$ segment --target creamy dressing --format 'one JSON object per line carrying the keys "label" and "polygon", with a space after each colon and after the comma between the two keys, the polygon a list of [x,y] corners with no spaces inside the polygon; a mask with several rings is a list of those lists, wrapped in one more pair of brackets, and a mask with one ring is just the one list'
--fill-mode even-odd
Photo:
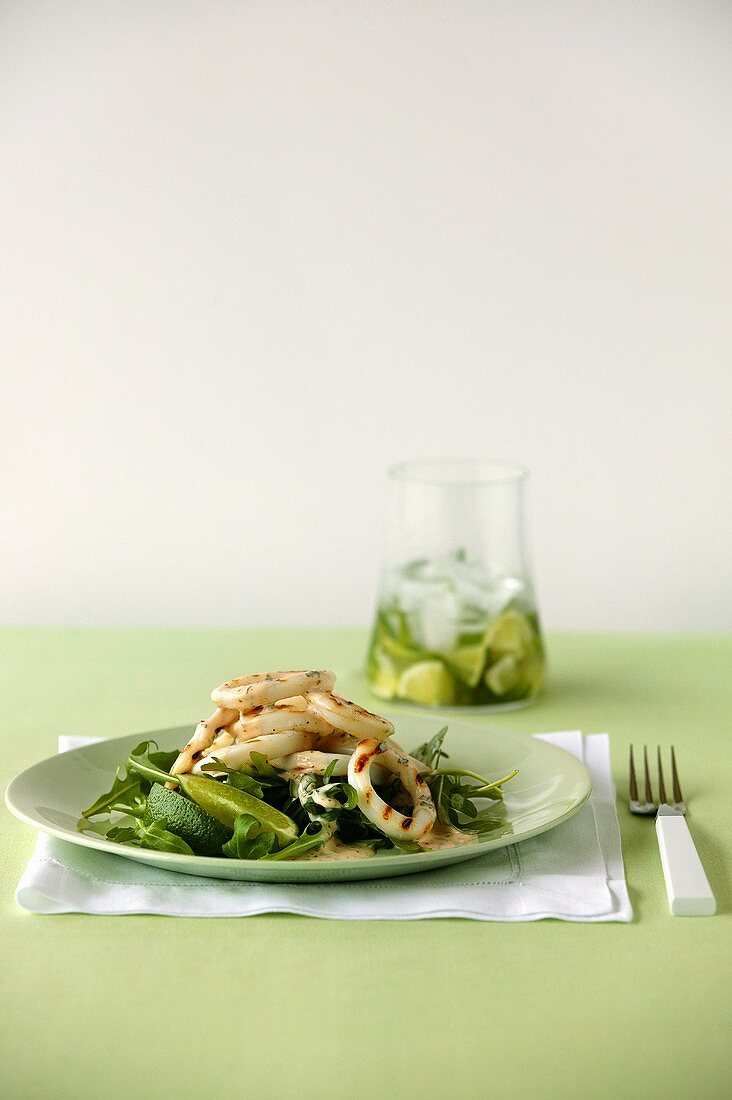
{"label": "creamy dressing", "polygon": [[366,844],[346,844],[333,837],[320,847],[300,857],[298,862],[308,861],[359,860],[371,857],[374,853],[373,846]]}
{"label": "creamy dressing", "polygon": [[449,825],[444,825],[440,822],[435,822],[431,830],[420,844],[425,851],[434,851],[458,846],[476,840],[476,834],[463,832]]}
{"label": "creamy dressing", "polygon": [[[369,858],[375,854],[373,847],[366,843],[345,844],[333,836],[321,847],[300,857],[298,862],[310,861],[357,860]],[[435,851],[457,846],[476,840],[476,835],[463,832],[453,827],[436,822],[425,839],[419,843],[425,852]]]}

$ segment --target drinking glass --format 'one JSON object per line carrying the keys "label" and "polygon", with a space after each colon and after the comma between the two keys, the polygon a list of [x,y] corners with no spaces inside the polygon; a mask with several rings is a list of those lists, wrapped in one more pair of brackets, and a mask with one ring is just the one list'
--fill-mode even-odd
{"label": "drinking glass", "polygon": [[477,706],[503,711],[528,705],[544,686],[546,661],[527,552],[524,493],[528,472],[523,467],[483,459],[438,458],[400,463],[389,469],[389,503],[386,544],[377,609],[367,660],[367,676],[372,691],[381,698],[434,707]]}

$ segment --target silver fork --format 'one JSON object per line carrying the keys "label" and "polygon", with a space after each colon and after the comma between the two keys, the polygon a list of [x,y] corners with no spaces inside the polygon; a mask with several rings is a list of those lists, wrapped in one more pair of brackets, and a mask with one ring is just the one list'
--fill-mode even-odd
{"label": "silver fork", "polygon": [[639,796],[633,749],[631,744],[629,762],[629,806],[631,813],[642,816],[655,816],[657,836],[670,910],[672,914],[681,916],[712,915],[716,909],[715,899],[685,820],[687,809],[681,791],[674,749],[671,747],[671,764],[673,801],[669,802],[666,796],[660,746],[657,750],[657,759],[659,786],[659,803],[654,800],[646,745],[643,751],[644,771],[643,800]]}

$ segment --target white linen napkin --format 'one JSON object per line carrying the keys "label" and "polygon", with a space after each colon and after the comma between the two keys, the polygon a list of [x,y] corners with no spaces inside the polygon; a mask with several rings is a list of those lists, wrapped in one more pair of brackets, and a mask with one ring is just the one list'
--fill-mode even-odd
{"label": "white linen napkin", "polygon": [[[573,921],[631,921],[632,911],[625,882],[607,733],[583,737],[579,730],[536,735],[584,760],[593,780],[591,800],[567,822],[540,836],[443,869],[382,880],[306,885],[244,882],[196,877],[161,870],[40,834],[35,852],[17,887],[16,900],[24,909],[43,914],[77,912],[106,915],[145,913],[176,916],[233,917],[282,912],[334,919],[367,920],[395,920],[455,917],[492,921],[526,921],[551,918]],[[60,752],[93,742],[91,738],[59,737]]]}

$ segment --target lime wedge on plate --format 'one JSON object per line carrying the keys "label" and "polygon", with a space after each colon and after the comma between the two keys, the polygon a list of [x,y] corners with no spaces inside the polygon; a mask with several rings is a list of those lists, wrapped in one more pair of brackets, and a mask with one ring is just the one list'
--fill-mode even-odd
{"label": "lime wedge on plate", "polygon": [[398,696],[426,706],[446,706],[453,702],[455,695],[455,685],[452,677],[441,661],[431,660],[417,663],[405,670],[399,678],[397,689]]}
{"label": "lime wedge on plate", "polygon": [[167,829],[184,839],[194,851],[203,855],[221,855],[221,846],[231,838],[231,829],[193,802],[155,782],[150,789],[147,801],[146,823],[164,818]]}
{"label": "lime wedge on plate", "polygon": [[298,838],[299,831],[294,821],[271,805],[243,791],[218,782],[214,779],[202,776],[184,774],[175,777],[186,794],[201,808],[231,829],[233,829],[237,817],[241,814],[250,814],[267,830],[273,832],[283,847]]}

